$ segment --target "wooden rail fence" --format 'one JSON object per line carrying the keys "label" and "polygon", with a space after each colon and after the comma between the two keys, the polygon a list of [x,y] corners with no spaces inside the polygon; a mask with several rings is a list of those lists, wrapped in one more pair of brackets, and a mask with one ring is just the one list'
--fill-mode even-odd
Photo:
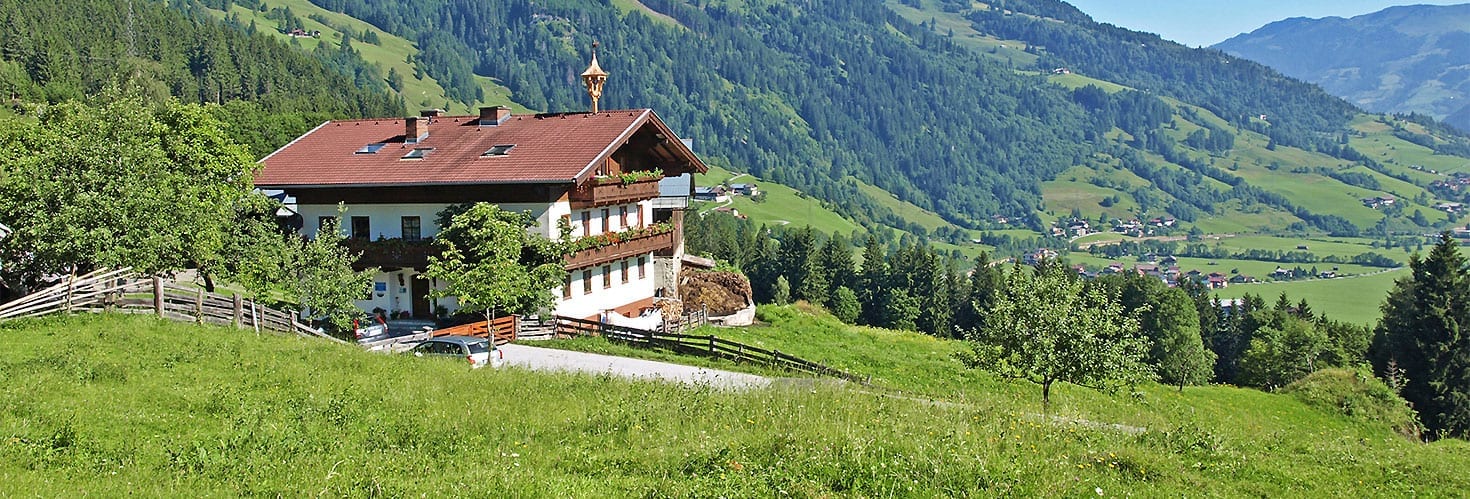
{"label": "wooden rail fence", "polygon": [[0,304],[0,321],[24,317],[37,317],[56,313],[97,312],[152,314],[162,318],[185,322],[231,326],[259,331],[264,330],[314,336],[345,343],[296,320],[294,312],[270,308],[236,294],[227,296],[181,285],[159,277],[139,277],[128,269],[110,270],[103,269],[81,276],[73,276],[58,284],[4,304]]}
{"label": "wooden rail fence", "polygon": [[669,334],[568,317],[557,317],[555,327],[556,337],[600,336],[612,341],[650,348],[662,348],[683,353],[750,363],[785,370],[837,378],[866,385],[871,379],[774,350],[764,349],[708,335]]}

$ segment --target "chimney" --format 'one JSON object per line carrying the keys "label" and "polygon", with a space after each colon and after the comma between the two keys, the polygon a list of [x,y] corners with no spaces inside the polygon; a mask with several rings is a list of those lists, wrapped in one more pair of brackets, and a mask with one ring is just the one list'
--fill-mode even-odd
{"label": "chimney", "polygon": [[428,136],[427,121],[421,126],[419,122],[421,118],[409,116],[405,120],[405,130],[404,135],[406,143],[417,143]]}
{"label": "chimney", "polygon": [[481,126],[496,126],[504,123],[511,115],[511,111],[508,107],[502,106],[479,107],[480,115],[478,124]]}
{"label": "chimney", "polygon": [[427,109],[421,110],[420,116],[427,118],[437,118],[443,116],[445,110],[434,108],[436,109]]}

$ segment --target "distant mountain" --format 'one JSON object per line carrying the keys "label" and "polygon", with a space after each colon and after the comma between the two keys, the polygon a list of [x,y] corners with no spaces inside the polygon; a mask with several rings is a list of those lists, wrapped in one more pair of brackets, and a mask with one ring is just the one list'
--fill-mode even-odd
{"label": "distant mountain", "polygon": [[1377,112],[1424,113],[1445,121],[1463,130],[1470,131],[1470,4],[1450,6],[1417,5],[1391,8],[1349,19],[1330,17],[1321,19],[1291,18],[1267,25],[1255,31],[1226,40],[1214,47],[1227,53],[1266,64],[1288,75],[1318,84],[1326,90],[1366,109]]}

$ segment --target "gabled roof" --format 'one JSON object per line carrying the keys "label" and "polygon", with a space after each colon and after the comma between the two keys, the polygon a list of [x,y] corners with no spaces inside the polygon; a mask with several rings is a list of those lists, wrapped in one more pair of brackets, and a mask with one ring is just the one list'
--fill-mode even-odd
{"label": "gabled roof", "polygon": [[[326,122],[261,160],[262,168],[254,180],[257,188],[402,186],[423,185],[547,183],[580,183],[592,177],[596,167],[636,135],[663,138],[650,147],[668,161],[667,169],[705,172],[707,168],[650,109],[585,113],[545,114],[510,117],[497,125],[481,126],[478,116],[419,118],[418,133],[428,130],[428,136],[417,142],[405,141],[405,118],[338,120]],[[492,147],[514,145],[502,155],[485,155]],[[383,144],[372,153],[357,153],[373,144]],[[417,148],[422,159],[404,159]]]}

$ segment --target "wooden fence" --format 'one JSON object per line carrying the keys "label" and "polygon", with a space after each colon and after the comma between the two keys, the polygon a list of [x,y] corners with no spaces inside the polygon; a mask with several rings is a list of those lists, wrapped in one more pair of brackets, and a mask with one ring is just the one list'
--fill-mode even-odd
{"label": "wooden fence", "polygon": [[673,334],[680,333],[708,324],[708,312],[707,308],[701,308],[703,309],[669,319],[665,319],[659,331],[664,334]]}
{"label": "wooden fence", "polygon": [[[520,317],[515,315],[497,318],[493,321],[494,331],[494,344],[501,345],[517,340],[520,327]],[[433,337],[452,335],[471,336],[485,338],[491,338],[491,332],[485,320],[473,323],[435,330],[429,334]]]}
{"label": "wooden fence", "polygon": [[731,360],[791,371],[837,378],[866,385],[870,382],[870,377],[863,377],[844,371],[773,350],[764,349],[708,335],[668,334],[567,317],[557,317],[554,333],[559,337],[600,336],[612,341],[650,348],[662,348],[682,353]]}
{"label": "wooden fence", "polygon": [[73,276],[58,284],[0,306],[0,321],[24,317],[37,317],[56,313],[97,312],[148,314],[177,321],[231,326],[259,331],[264,330],[314,336],[345,343],[297,321],[295,312],[270,308],[236,294],[227,296],[181,285],[159,277],[139,277],[127,269],[115,270],[101,270],[81,276]]}

